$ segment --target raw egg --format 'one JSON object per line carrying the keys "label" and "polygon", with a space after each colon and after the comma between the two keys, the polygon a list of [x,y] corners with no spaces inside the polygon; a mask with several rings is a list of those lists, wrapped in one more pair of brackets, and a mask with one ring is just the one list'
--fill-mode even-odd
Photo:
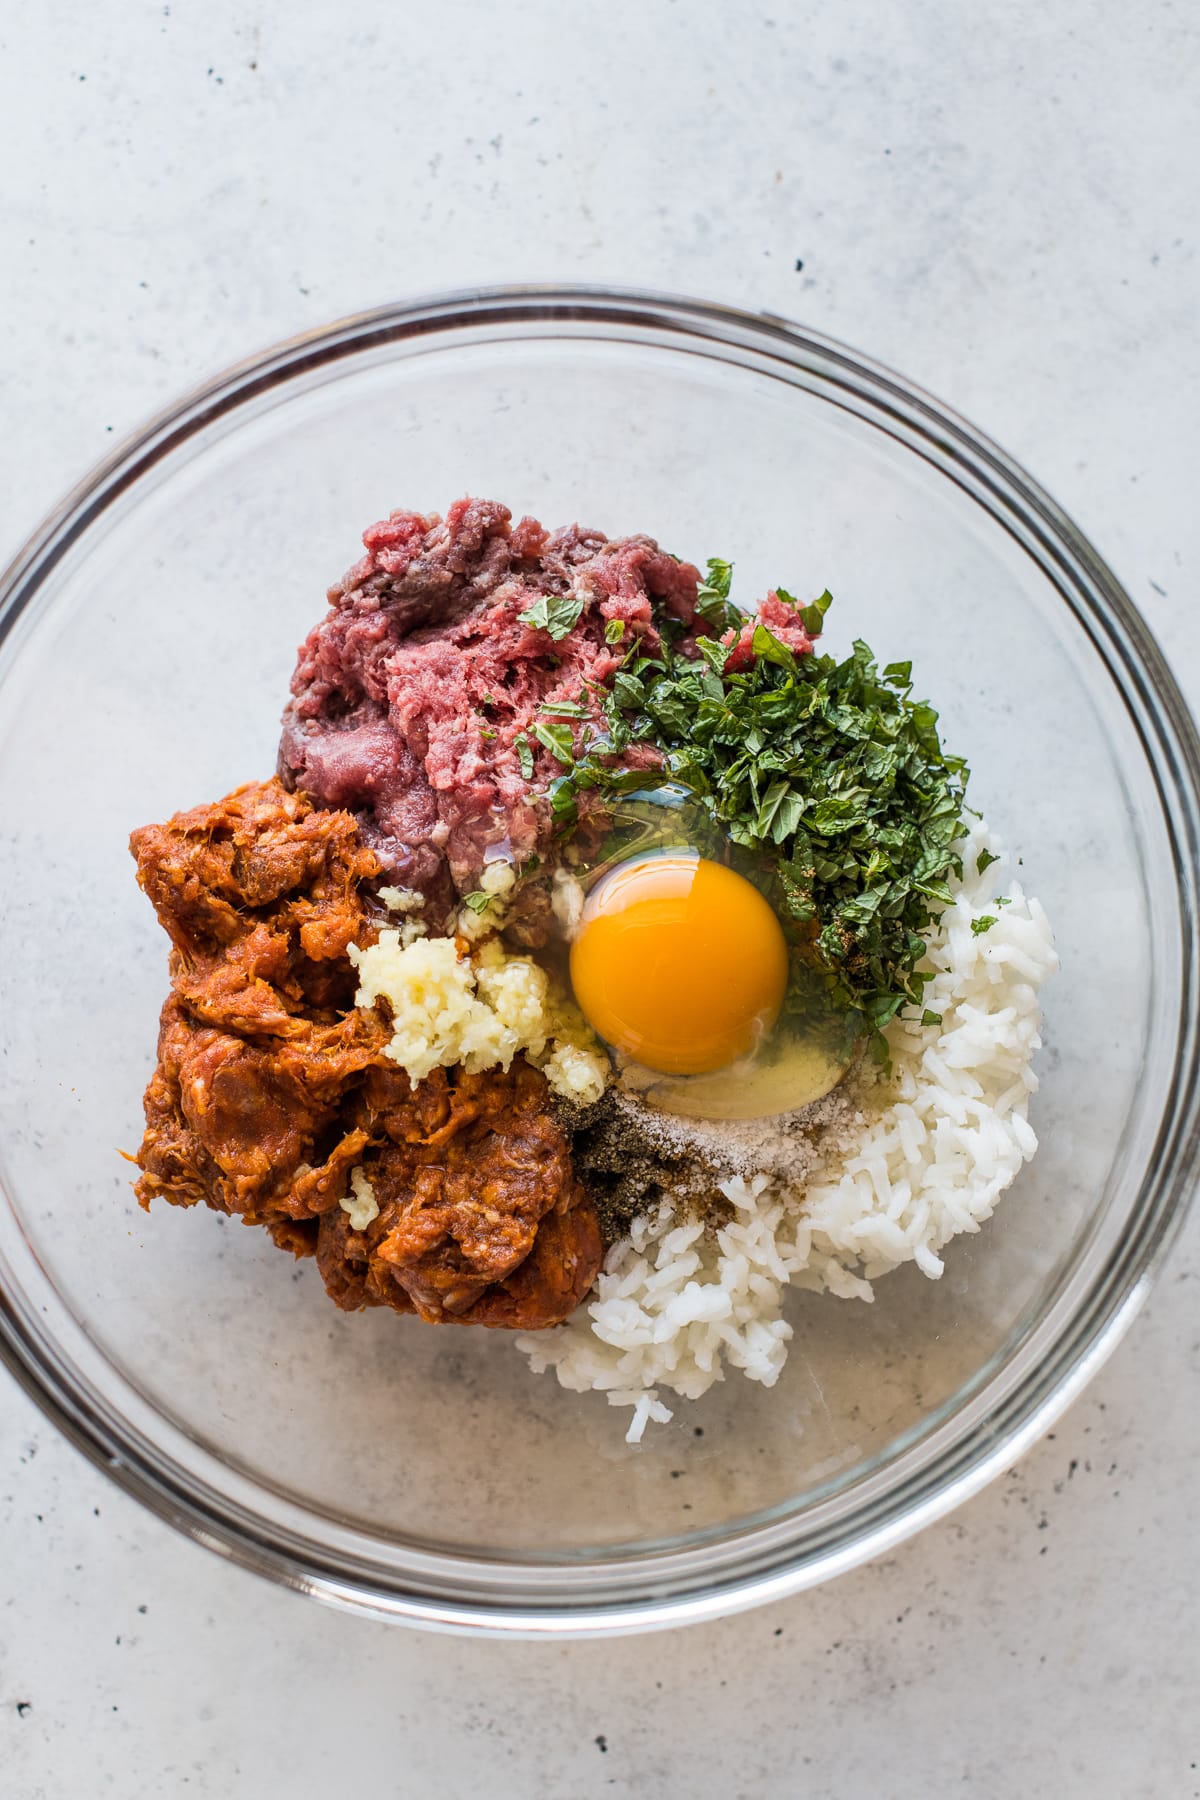
{"label": "raw egg", "polygon": [[750,1056],[770,1033],[782,1006],[788,984],[789,956],[784,934],[771,907],[750,881],[728,867],[678,847],[628,859],[608,871],[588,895],[570,953],[570,972],[576,1000],[592,1028],[615,1050],[650,1071],[672,1075],[704,1075]]}

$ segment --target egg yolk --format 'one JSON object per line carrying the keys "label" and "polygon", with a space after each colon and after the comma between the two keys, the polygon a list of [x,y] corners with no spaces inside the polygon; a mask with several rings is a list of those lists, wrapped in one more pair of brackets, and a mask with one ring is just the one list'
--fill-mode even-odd
{"label": "egg yolk", "polygon": [[633,858],[610,872],[589,896],[570,955],[570,972],[576,1000],[591,1026],[608,1044],[653,1070],[673,1075],[715,1071],[749,1053],[773,1026],[784,997],[788,976],[788,951],[781,927],[770,906],[748,880],[719,864],[681,851]]}

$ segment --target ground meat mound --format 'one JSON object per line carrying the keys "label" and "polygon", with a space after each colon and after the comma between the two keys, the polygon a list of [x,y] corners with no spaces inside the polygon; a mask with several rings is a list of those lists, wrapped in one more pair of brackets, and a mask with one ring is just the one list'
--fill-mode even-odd
{"label": "ground meat mound", "polygon": [[[283,726],[278,769],[287,786],[305,789],[325,807],[349,809],[391,879],[443,904],[476,886],[487,849],[497,845],[520,862],[544,845],[552,824],[543,792],[561,767],[532,729],[553,702],[580,704],[595,722],[601,715],[584,684],[608,682],[636,639],[652,654],[660,643],[651,612],[656,604],[689,628],[694,622],[699,573],[643,535],[614,540],[576,525],[551,533],[530,517],[513,526],[507,507],[464,497],[442,518],[398,511],[363,534],[367,554],[329,594],[330,610],[301,646]],[[556,601],[577,619],[563,637],[522,621],[521,615]],[[645,749],[646,767],[659,766],[658,752]],[[564,721],[577,736],[583,720]]]}
{"label": "ground meat mound", "polygon": [[[389,1029],[377,1012],[354,1008],[355,976],[345,950],[376,935],[367,895],[380,866],[347,812],[320,809],[276,780],[240,788],[225,799],[132,834],[139,879],[171,939],[171,992],[161,1014],[157,1065],[148,1087],[136,1193],[144,1208],[158,1196],[181,1206],[199,1202],[267,1229],[277,1243],[299,1255],[316,1254],[327,1289],[341,1307],[384,1304],[431,1319],[537,1329],[564,1319],[591,1285],[602,1257],[595,1211],[572,1173],[566,1135],[553,1117],[545,1078],[521,1062],[506,1075],[434,1076],[416,1086],[384,1054]],[[381,1213],[366,1234],[353,1233],[340,1201],[357,1166],[374,1185]]]}
{"label": "ground meat mound", "polygon": [[437,1071],[414,1088],[398,1070],[372,1069],[358,1092],[355,1116],[374,1147],[362,1161],[381,1211],[364,1232],[356,1232],[341,1207],[322,1214],[316,1255],[328,1288],[339,1305],[387,1304],[401,1311],[414,1309],[427,1321],[512,1326],[554,1322],[567,1316],[593,1282],[603,1250],[595,1211],[573,1174],[565,1133],[546,1108],[546,1082],[520,1058],[506,1075]]}

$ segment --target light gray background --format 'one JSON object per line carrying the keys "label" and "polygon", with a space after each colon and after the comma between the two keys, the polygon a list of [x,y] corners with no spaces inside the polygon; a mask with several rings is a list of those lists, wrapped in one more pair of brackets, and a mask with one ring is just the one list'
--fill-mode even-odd
{"label": "light gray background", "polygon": [[[322,0],[54,0],[20,8],[11,0],[0,12],[0,548],[6,554],[69,483],[149,411],[228,359],[331,316],[413,291],[534,277],[623,281],[713,296],[794,316],[902,368],[986,428],[1047,484],[1116,566],[1197,702],[1200,421],[1196,186],[1200,18],[1169,0],[1013,3],[634,0],[358,5]],[[1200,1501],[1200,1217],[1195,1218],[1127,1343],[1059,1428],[1006,1479],[893,1556],[795,1601],[684,1634],[559,1646],[432,1639],[333,1614],[227,1567],[143,1516],[59,1439],[7,1378],[0,1378],[0,1794],[7,1800],[228,1796],[296,1800],[349,1791],[537,1800],[599,1796],[1010,1796],[1167,1797],[1200,1795],[1196,1517]]]}

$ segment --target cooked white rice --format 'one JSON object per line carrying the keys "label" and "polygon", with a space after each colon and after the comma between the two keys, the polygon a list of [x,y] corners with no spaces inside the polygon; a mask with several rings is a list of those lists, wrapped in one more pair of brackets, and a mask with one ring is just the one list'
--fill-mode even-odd
{"label": "cooked white rice", "polygon": [[[1058,962],[1044,909],[1011,882],[1003,905],[993,899],[1004,859],[978,873],[979,854],[997,849],[980,821],[964,845],[964,878],[929,938],[925,1007],[943,1016],[940,1026],[900,1020],[889,1029],[894,1074],[864,1098],[861,1109],[826,1138],[822,1163],[804,1187],[789,1189],[762,1176],[734,1176],[720,1184],[733,1217],[715,1231],[696,1219],[677,1219],[669,1206],[635,1221],[628,1237],[611,1246],[592,1301],[561,1328],[516,1339],[537,1373],[553,1367],[563,1387],[606,1392],[611,1404],[633,1408],[626,1440],[637,1443],[648,1421],[666,1422],[672,1415],[661,1394],[697,1399],[731,1367],[770,1387],[780,1375],[792,1330],[780,1315],[788,1282],[870,1302],[872,1280],[911,1259],[931,1279],[943,1273],[939,1251],[954,1235],[978,1230],[1038,1143],[1027,1119],[1028,1098],[1038,1084],[1030,1066],[1040,1044],[1038,990]],[[971,923],[989,915],[996,922],[977,934]]]}

